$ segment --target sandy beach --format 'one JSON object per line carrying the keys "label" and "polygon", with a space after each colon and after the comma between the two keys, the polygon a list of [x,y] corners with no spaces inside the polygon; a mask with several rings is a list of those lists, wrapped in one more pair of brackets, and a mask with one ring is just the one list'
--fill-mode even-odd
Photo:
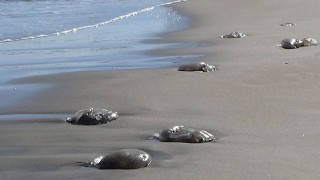
{"label": "sandy beach", "polygon": [[[20,93],[28,90],[23,85],[45,86],[44,90],[33,93],[1,109],[0,113],[8,116],[0,121],[0,179],[64,179],[69,180],[102,179],[201,179],[236,180],[260,179],[317,180],[320,176],[320,172],[317,167],[320,161],[320,145],[317,139],[319,134],[320,98],[319,94],[320,82],[320,74],[319,47],[303,47],[292,50],[286,50],[278,47],[282,39],[311,37],[320,40],[319,30],[320,2],[315,0],[304,1],[294,0],[275,1],[251,0],[236,1],[198,0],[190,0],[173,6],[177,11],[189,17],[191,27],[185,30],[164,35],[162,39],[154,43],[182,42],[196,44],[196,47],[187,48],[162,49],[146,52],[155,55],[203,55],[193,61],[203,61],[218,66],[218,71],[208,73],[176,71],[178,66],[158,69],[123,70],[104,72],[79,72],[37,76],[17,79],[8,84],[19,87],[13,92]],[[135,170],[101,170],[79,166],[80,162],[86,162],[100,155],[122,148],[135,148],[144,150],[152,155],[153,161],[149,167]],[[216,142],[198,144],[176,143],[162,143],[148,139],[151,135],[171,126],[179,124],[207,130],[219,137]],[[117,111],[121,117],[116,121],[98,126],[80,126],[67,124],[62,120],[78,110],[89,107],[99,107]],[[248,35],[240,39],[224,39],[219,36],[238,30]],[[283,27],[278,25],[287,22],[297,23],[297,26]],[[37,118],[25,116],[24,114],[38,115]],[[16,114],[22,114],[20,119]]]}

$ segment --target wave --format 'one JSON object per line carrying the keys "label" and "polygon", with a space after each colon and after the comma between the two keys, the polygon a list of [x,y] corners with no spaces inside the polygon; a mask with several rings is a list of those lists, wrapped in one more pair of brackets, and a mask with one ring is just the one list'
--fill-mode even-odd
{"label": "wave", "polygon": [[90,25],[83,26],[65,30],[58,32],[57,32],[50,34],[44,34],[33,36],[29,36],[16,39],[4,39],[0,40],[0,43],[5,43],[18,41],[25,40],[35,39],[42,38],[46,37],[53,36],[65,35],[71,33],[75,33],[78,31],[84,30],[86,29],[95,28],[103,26],[107,26],[106,25],[117,21],[120,20],[132,17],[138,15],[138,14],[148,12],[158,7],[165,6],[177,3],[189,1],[187,0],[176,0],[174,1],[168,2],[145,8],[144,8],[140,10],[123,15],[119,16],[109,20],[94,24]]}

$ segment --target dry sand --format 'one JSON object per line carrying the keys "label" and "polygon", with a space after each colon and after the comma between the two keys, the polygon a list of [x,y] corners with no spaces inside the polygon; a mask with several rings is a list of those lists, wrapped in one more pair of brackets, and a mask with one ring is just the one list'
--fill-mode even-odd
{"label": "dry sand", "polygon": [[[198,60],[218,65],[219,70],[211,73],[179,72],[175,68],[101,72],[83,72],[34,77],[16,80],[12,84],[50,84],[50,89],[35,94],[14,105],[1,110],[1,114],[48,114],[69,115],[81,108],[94,107],[104,107],[120,112],[119,120],[100,126],[77,126],[66,124],[59,118],[5,120],[0,122],[0,149],[1,153],[0,170],[0,179],[177,179],[260,179],[319,179],[320,146],[318,142],[320,122],[320,98],[319,94],[320,82],[320,74],[319,47],[309,47],[292,50],[286,50],[276,47],[282,39],[310,37],[320,39],[319,30],[320,2],[316,0],[303,1],[299,0],[268,1],[260,0],[231,0],[227,1],[209,0],[190,0],[185,3],[178,4],[175,8],[191,17],[191,29],[166,35],[164,42],[174,42],[178,41],[198,44],[197,48],[165,49],[150,53],[169,54],[201,54],[206,55]],[[78,162],[84,162],[102,154],[121,148],[135,148],[144,149],[152,155],[153,161],[150,167],[136,170],[100,170],[78,166]],[[220,136],[216,143],[195,144],[164,143],[148,140],[148,136],[159,131],[163,128],[179,124],[205,129]],[[244,39],[221,39],[220,36],[238,30],[248,34]],[[298,26],[282,27],[278,25],[285,22],[294,22]]]}

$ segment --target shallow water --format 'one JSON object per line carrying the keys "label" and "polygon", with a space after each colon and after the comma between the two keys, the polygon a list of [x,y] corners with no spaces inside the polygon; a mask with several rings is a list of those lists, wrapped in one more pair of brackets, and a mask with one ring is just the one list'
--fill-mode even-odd
{"label": "shallow water", "polygon": [[156,45],[142,43],[142,41],[156,38],[155,34],[178,30],[187,26],[187,19],[165,5],[184,2],[181,0],[174,1],[158,0],[84,0],[74,1],[52,0],[8,0],[0,2],[0,22],[2,26],[0,34],[0,82],[4,82],[15,78],[52,73],[91,70],[102,70],[136,68],[153,67],[166,66],[175,61],[176,57],[168,57],[164,58],[147,56],[144,52],[147,50],[157,48]]}
{"label": "shallow water", "polygon": [[[182,2],[185,0],[102,0],[81,0],[77,1],[51,0],[5,0],[0,2],[1,11],[0,15],[1,17],[0,21],[2,25],[0,37],[1,41],[0,42],[4,42],[31,39],[37,37],[45,37],[54,34],[65,34],[79,30],[106,25],[110,23],[143,13],[148,12],[160,19],[164,18],[162,12],[156,10],[164,6],[176,3]],[[145,19],[139,19],[144,21],[144,27],[147,28],[151,23],[146,21],[153,20],[149,17],[145,15]],[[176,14],[172,10],[166,9],[167,16],[165,20],[169,20],[171,14]],[[122,24],[128,28],[133,28],[131,23],[124,23]]]}
{"label": "shallow water", "polygon": [[28,76],[77,71],[92,71],[160,67],[168,66],[178,61],[182,61],[193,56],[170,56],[156,57],[145,54],[147,50],[171,46],[176,48],[180,44],[164,44],[160,45],[142,43],[147,40],[158,39],[157,35],[167,32],[179,30],[188,26],[188,20],[166,5],[185,2],[185,0],[71,0],[2,0],[0,4],[0,97],[1,101],[0,108],[18,103],[30,94],[51,87],[47,85],[19,84],[9,84],[11,80]]}

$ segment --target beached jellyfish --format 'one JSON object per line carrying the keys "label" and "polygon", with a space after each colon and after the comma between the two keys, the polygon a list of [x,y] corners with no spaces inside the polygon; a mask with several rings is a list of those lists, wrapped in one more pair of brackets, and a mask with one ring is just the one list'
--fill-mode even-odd
{"label": "beached jellyfish", "polygon": [[207,72],[211,72],[216,70],[216,67],[214,65],[210,65],[204,62],[197,62],[199,63],[194,63],[186,64],[179,66],[178,71],[198,71]]}
{"label": "beached jellyfish", "polygon": [[94,125],[107,123],[115,120],[119,117],[117,112],[114,112],[106,109],[94,108],[90,108],[86,109],[83,109],[76,112],[73,116],[66,119],[66,122],[73,124],[86,125]]}
{"label": "beached jellyfish", "polygon": [[295,26],[297,24],[293,23],[287,22],[289,23],[281,23],[280,26]]}
{"label": "beached jellyfish", "polygon": [[210,133],[205,130],[198,130],[190,127],[186,127],[181,125],[177,125],[163,130],[159,133],[154,134],[154,138],[159,139],[159,141],[164,142],[175,142],[194,143],[203,143],[213,141],[217,140],[216,139],[214,135]]}
{"label": "beached jellyfish", "polygon": [[281,41],[280,47],[281,47],[285,49],[294,49],[305,46],[318,46],[319,44],[316,39],[310,38],[296,39],[292,38],[290,39],[285,39]]}
{"label": "beached jellyfish", "polygon": [[112,152],[109,154],[100,156],[89,162],[85,164],[85,166],[90,167],[94,167],[100,169],[135,169],[142,168],[146,167],[150,165],[152,160],[151,156],[147,153],[141,150],[135,149],[123,149],[116,151]]}
{"label": "beached jellyfish", "polygon": [[222,35],[221,38],[241,38],[246,36],[247,35],[241,32],[237,31],[235,32],[233,32],[227,35]]}

